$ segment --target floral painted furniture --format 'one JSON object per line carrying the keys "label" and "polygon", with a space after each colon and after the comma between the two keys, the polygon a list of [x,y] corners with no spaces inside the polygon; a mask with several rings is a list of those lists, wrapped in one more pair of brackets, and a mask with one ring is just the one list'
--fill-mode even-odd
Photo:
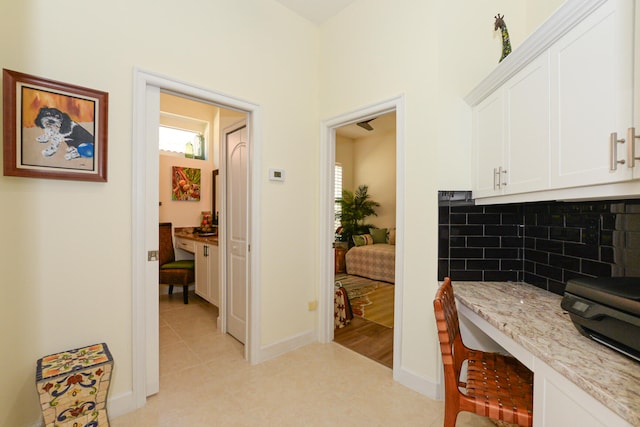
{"label": "floral painted furniture", "polygon": [[106,406],[107,397],[113,364],[113,359],[106,344],[100,343],[43,357],[37,361],[36,383],[46,427],[105,427],[109,425]]}

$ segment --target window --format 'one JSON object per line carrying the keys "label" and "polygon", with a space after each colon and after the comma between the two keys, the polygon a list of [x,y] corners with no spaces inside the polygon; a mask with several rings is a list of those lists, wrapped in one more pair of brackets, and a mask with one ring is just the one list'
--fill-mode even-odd
{"label": "window", "polygon": [[[342,165],[336,162],[334,170],[334,198],[338,199],[342,197]],[[334,230],[337,230],[340,225],[340,221],[337,217],[338,214],[341,213],[341,204],[335,201],[334,209],[336,216],[334,220]]]}
{"label": "window", "polygon": [[195,132],[179,129],[164,126],[160,126],[159,131],[159,150],[184,154],[185,152],[186,143],[190,142],[195,145],[195,143],[198,132]]}
{"label": "window", "polygon": [[[161,112],[160,116],[159,139],[159,149],[168,153],[184,155],[187,142],[193,143],[194,157],[205,159],[207,152],[207,140],[206,136],[208,133],[209,123],[205,121],[193,118],[165,112]],[[196,143],[199,141],[198,135],[204,135],[204,153],[199,153],[200,145]]]}

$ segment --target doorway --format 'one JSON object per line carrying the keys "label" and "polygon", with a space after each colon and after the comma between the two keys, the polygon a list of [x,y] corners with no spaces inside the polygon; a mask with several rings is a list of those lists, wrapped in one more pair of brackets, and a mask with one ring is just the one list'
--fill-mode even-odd
{"label": "doorway", "polygon": [[395,188],[396,203],[395,214],[396,220],[395,277],[393,291],[394,298],[393,309],[393,367],[394,377],[400,376],[400,364],[402,357],[402,304],[403,292],[404,224],[404,96],[399,96],[367,107],[323,121],[321,140],[323,146],[321,152],[321,210],[324,220],[321,224],[321,274],[320,323],[321,327],[319,333],[322,342],[334,341],[334,275],[335,270],[334,245],[335,234],[334,215],[334,171],[336,155],[336,130],[342,127],[373,119],[395,111],[395,124],[396,133],[395,162],[396,177]]}
{"label": "doorway", "polygon": [[[254,104],[144,71],[135,69],[134,74],[133,170],[132,183],[133,206],[132,231],[132,246],[133,368],[133,398],[136,407],[144,406],[147,396],[159,392],[158,335],[158,300],[159,296],[158,277],[158,266],[153,254],[158,248],[158,162],[158,132],[160,112],[160,91],[167,92],[247,114],[247,128],[254,130],[260,126],[260,107]],[[250,278],[259,276],[254,270],[247,273],[247,304],[248,308],[245,358],[252,362],[257,353],[256,343],[260,343],[259,330],[254,327],[252,314],[255,310],[251,298],[257,283]],[[219,245],[222,259],[226,259],[226,246],[223,238]],[[252,202],[248,204],[247,220],[250,224],[255,212],[251,211]],[[250,153],[259,142],[253,138],[247,141]],[[248,175],[253,178],[255,163],[249,162]],[[226,272],[222,261],[221,283],[226,284]],[[256,197],[257,188],[248,193],[248,197]],[[249,188],[253,189],[254,180],[248,179]]]}
{"label": "doorway", "polygon": [[396,215],[396,113],[394,111],[336,128],[336,172],[334,177],[336,196],[341,202],[336,204],[335,272],[334,277],[337,297],[348,301],[346,319],[338,319],[334,333],[334,341],[389,368],[393,367],[394,291],[395,273]]}

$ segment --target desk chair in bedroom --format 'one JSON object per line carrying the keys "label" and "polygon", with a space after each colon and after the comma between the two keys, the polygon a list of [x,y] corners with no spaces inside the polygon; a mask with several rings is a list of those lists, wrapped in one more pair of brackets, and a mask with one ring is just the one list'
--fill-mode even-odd
{"label": "desk chair in bedroom", "polygon": [[183,287],[183,296],[184,304],[188,304],[188,288],[190,283],[194,282],[195,278],[195,265],[194,260],[182,260],[176,261],[172,237],[172,223],[159,223],[159,284],[164,284],[169,285],[169,294],[172,295],[174,285],[178,285]]}
{"label": "desk chair in bedroom", "polygon": [[[532,426],[533,390],[533,373],[514,357],[469,349],[463,344],[460,332],[457,310],[450,278],[447,277],[438,290],[433,302],[444,369],[445,389],[445,406],[444,427],[454,427],[459,411],[467,411],[496,420],[528,427]],[[461,372],[465,359],[467,363],[466,382],[461,377]]]}

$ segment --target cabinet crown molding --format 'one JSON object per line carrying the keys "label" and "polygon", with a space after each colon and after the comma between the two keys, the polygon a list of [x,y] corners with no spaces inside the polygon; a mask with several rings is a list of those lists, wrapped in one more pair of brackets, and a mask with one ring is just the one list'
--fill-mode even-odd
{"label": "cabinet crown molding", "polygon": [[542,53],[569,31],[587,17],[596,9],[609,0],[568,0],[539,27],[517,48],[508,56],[483,80],[467,95],[464,99],[469,106],[475,106]]}

